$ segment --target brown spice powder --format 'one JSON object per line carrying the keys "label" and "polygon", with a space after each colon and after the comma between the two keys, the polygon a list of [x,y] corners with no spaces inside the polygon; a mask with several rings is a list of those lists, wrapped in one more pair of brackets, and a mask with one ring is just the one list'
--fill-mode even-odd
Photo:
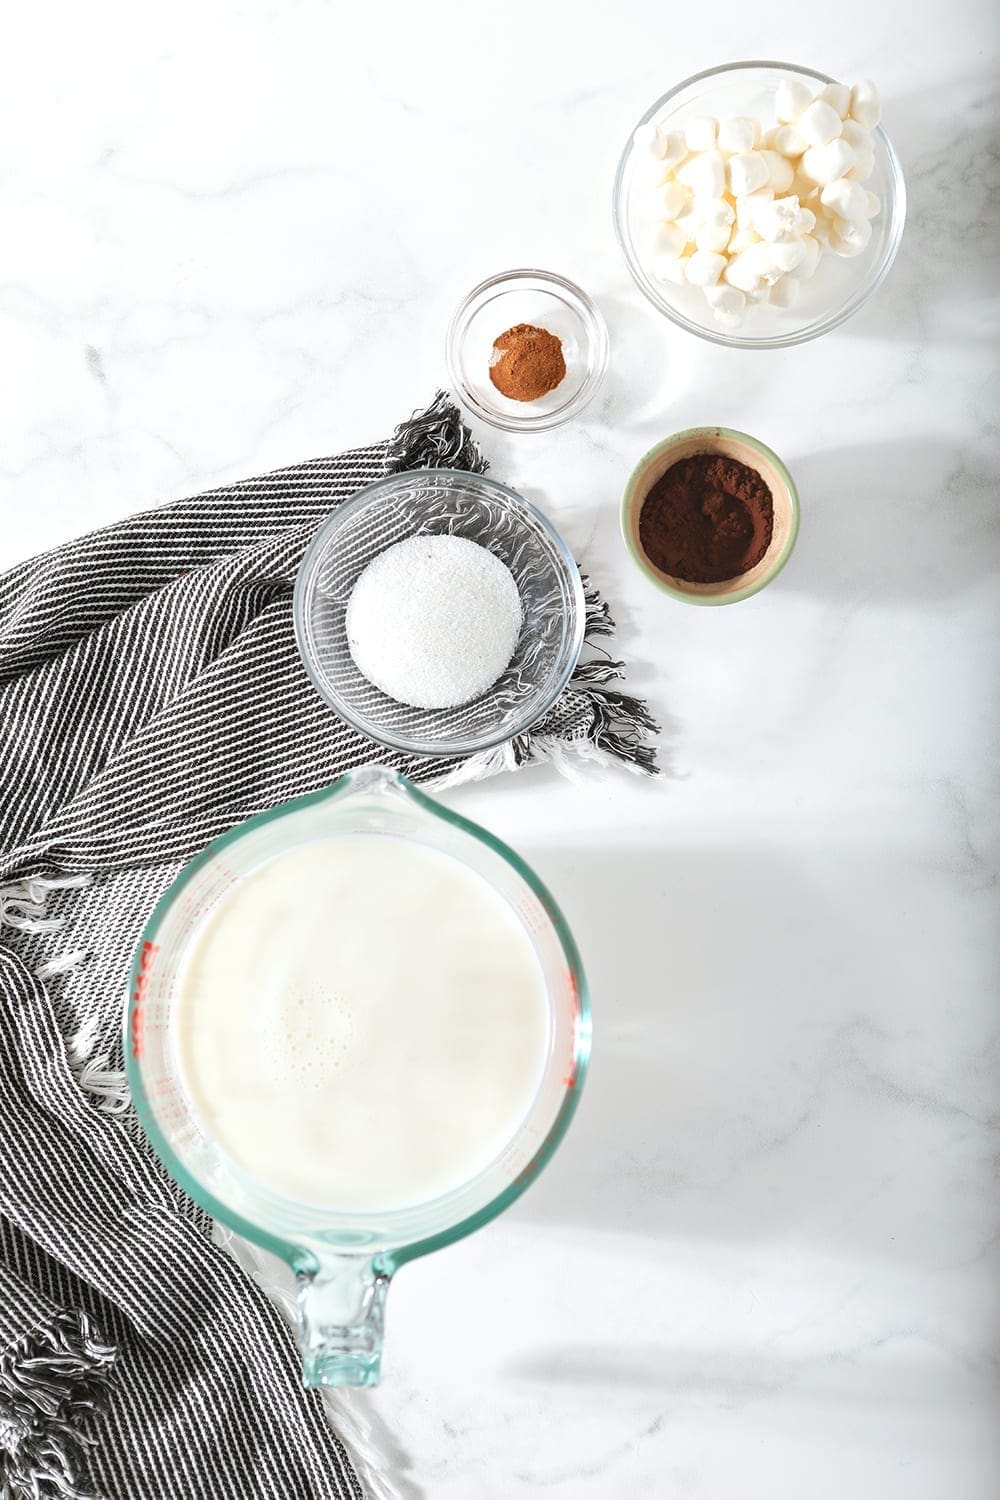
{"label": "brown spice powder", "polygon": [[766,553],[773,533],[773,497],[760,473],[735,460],[716,454],[698,454],[674,464],[651,488],[643,504],[639,524],[639,542],[650,561],[663,572],[686,582],[715,583],[729,581],[755,566]]}
{"label": "brown spice powder", "polygon": [[547,330],[523,323],[514,326],[498,336],[494,342],[489,373],[491,381],[504,396],[517,401],[534,401],[554,389],[566,376],[566,367],[561,341]]}

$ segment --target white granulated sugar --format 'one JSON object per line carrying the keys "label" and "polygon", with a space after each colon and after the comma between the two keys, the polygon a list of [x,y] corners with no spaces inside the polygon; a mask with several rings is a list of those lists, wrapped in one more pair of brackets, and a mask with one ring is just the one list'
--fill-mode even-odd
{"label": "white granulated sugar", "polygon": [[347,605],[346,628],[351,656],[362,675],[399,703],[426,709],[441,709],[463,705],[482,695],[498,680],[513,656],[522,623],[522,608],[518,589],[510,570],[489,550],[465,538],[445,534],[414,537],[392,546],[373,560],[357,580]]}

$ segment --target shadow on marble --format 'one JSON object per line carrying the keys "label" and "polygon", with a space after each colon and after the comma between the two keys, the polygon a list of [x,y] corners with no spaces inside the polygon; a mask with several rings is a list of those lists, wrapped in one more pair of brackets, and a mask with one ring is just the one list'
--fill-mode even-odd
{"label": "shadow on marble", "polygon": [[[634,430],[645,422],[657,422],[663,436],[674,429],[669,412],[686,382],[686,363],[677,357],[678,344],[666,319],[644,299],[621,261],[622,288],[598,292],[597,299],[608,325],[610,353],[607,377],[586,416],[604,424],[613,431]],[[643,443],[635,454],[636,461],[649,444]]]}
{"label": "shadow on marble", "polygon": [[781,586],[809,594],[829,594],[848,605],[904,598],[916,603],[957,593],[1000,572],[1000,522],[995,501],[1000,484],[1000,461],[941,439],[901,437],[897,441],[830,449],[801,456],[793,466],[802,506],[802,524],[798,544]]}
{"label": "shadow on marble", "polygon": [[510,1213],[524,1223],[571,1224],[609,1235],[662,1236],[667,1256],[670,1240],[794,1244],[809,1254],[856,1255],[894,1266],[975,1258],[988,1234],[991,1143],[989,1116],[995,1085],[982,1049],[989,1014],[970,989],[959,1025],[933,1001],[952,968],[941,962],[932,917],[912,918],[923,888],[905,882],[895,895],[893,862],[870,851],[827,849],[800,861],[781,850],[720,847],[716,852],[680,847],[603,849],[594,855],[586,882],[579,879],[581,849],[532,848],[530,861],[558,894],[583,952],[596,1015],[594,1054],[578,1117],[551,1165]]}
{"label": "shadow on marble", "polygon": [[[896,1361],[878,1360],[870,1365],[850,1351],[799,1356],[745,1349],[715,1351],[641,1343],[626,1348],[590,1343],[551,1345],[507,1362],[506,1376],[539,1384],[638,1390],[669,1401],[671,1394],[686,1403],[703,1397],[729,1409],[794,1388],[796,1401],[863,1406],[873,1402],[880,1410],[917,1405],[934,1411],[942,1402],[960,1404],[946,1372],[915,1340],[909,1348],[904,1335],[900,1340],[900,1355]],[[994,1387],[988,1370],[980,1374],[984,1397],[989,1397]]]}
{"label": "shadow on marble", "polygon": [[886,99],[882,116],[902,162],[907,192],[907,220],[899,253],[886,284],[842,330],[857,337],[923,341],[932,336],[936,346],[944,337],[967,348],[978,343],[987,346],[996,331],[982,315],[1000,287],[1000,262],[994,250],[1000,229],[1000,160],[996,122],[988,118],[993,79],[970,78],[947,85],[931,100],[926,92]]}

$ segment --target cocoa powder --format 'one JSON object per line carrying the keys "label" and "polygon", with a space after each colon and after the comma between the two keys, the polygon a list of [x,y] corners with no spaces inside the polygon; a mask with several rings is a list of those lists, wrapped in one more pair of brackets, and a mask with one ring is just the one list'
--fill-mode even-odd
{"label": "cocoa powder", "polygon": [[514,326],[498,336],[494,342],[489,373],[491,381],[504,396],[517,401],[534,401],[556,387],[567,375],[561,340],[547,330],[523,323]]}
{"label": "cocoa powder", "polygon": [[729,581],[755,566],[767,551],[773,532],[773,497],[760,473],[736,460],[716,454],[701,453],[677,462],[653,484],[641,508],[638,537],[645,554],[659,570],[685,582],[714,583]]}

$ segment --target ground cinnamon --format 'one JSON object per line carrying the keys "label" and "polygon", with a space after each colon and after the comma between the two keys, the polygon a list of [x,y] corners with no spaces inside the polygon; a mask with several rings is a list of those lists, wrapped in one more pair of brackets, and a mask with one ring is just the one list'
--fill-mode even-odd
{"label": "ground cinnamon", "polygon": [[504,396],[517,401],[535,401],[553,389],[566,377],[566,367],[561,341],[547,330],[528,324],[520,323],[500,334],[494,342],[489,372],[492,383]]}
{"label": "ground cinnamon", "polygon": [[773,529],[773,500],[770,489],[757,471],[733,459],[717,454],[703,453],[678,461],[649,489],[639,519],[639,542],[650,561],[663,572],[686,582],[715,583],[727,581],[751,569],[762,559],[770,543]]}

